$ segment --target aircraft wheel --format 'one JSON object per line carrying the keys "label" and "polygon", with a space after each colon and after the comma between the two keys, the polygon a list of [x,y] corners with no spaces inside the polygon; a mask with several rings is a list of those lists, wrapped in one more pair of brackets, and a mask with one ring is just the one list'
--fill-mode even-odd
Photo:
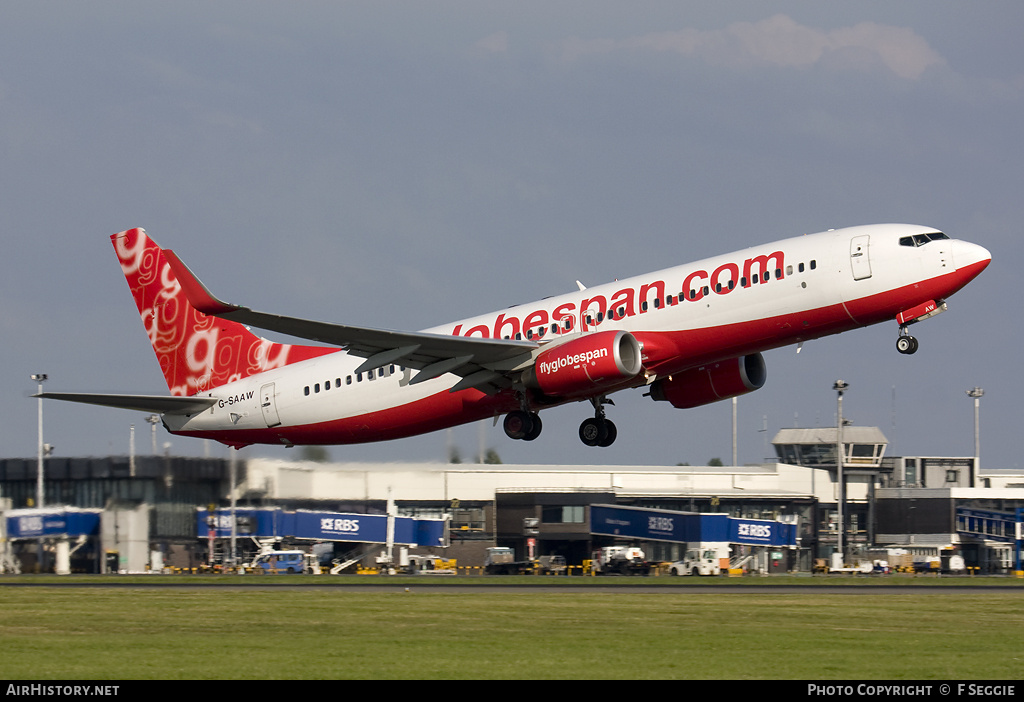
{"label": "aircraft wheel", "polygon": [[918,349],[919,345],[917,339],[912,336],[902,336],[898,338],[896,346],[898,351],[902,354],[909,355],[915,353]]}
{"label": "aircraft wheel", "polygon": [[617,436],[617,429],[613,422],[609,420],[604,420],[604,423],[606,435],[602,441],[598,445],[602,447],[608,447],[614,442]]}
{"label": "aircraft wheel", "polygon": [[[526,439],[530,434],[534,427],[534,422],[530,413],[517,410],[508,413],[505,418],[503,424],[504,431],[509,438],[516,440]],[[537,430],[538,435],[540,430]]]}
{"label": "aircraft wheel", "polygon": [[606,421],[596,418],[588,418],[581,423],[579,430],[579,435],[582,442],[588,446],[599,446],[607,437],[607,433]]}
{"label": "aircraft wheel", "polygon": [[532,425],[530,429],[522,439],[526,441],[533,441],[539,436],[542,430],[542,422],[539,414],[535,412],[531,412],[528,416]]}

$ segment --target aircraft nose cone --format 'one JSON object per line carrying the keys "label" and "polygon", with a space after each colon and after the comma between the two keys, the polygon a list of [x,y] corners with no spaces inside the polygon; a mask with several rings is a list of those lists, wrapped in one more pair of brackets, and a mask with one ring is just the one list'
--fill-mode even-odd
{"label": "aircraft nose cone", "polygon": [[991,262],[991,254],[987,249],[979,245],[964,241],[954,241],[953,254],[954,264],[958,270],[969,268],[975,269],[975,274],[980,272]]}

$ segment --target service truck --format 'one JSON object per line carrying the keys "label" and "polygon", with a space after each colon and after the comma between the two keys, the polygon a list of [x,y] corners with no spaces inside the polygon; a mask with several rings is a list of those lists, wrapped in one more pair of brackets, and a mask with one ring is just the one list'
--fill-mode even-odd
{"label": "service truck", "polygon": [[457,573],[455,559],[448,559],[434,555],[406,555],[404,562],[400,559],[399,572],[404,574],[423,575],[453,575]]}
{"label": "service truck", "polygon": [[652,565],[646,560],[644,552],[639,547],[615,546],[610,547],[604,547],[593,552],[591,562],[591,570],[596,575],[649,575]]}
{"label": "service truck", "polygon": [[532,573],[536,565],[532,560],[516,561],[513,548],[507,547],[488,547],[486,553],[484,572],[491,575],[508,575],[528,573]]}
{"label": "service truck", "polygon": [[672,563],[669,568],[669,574],[674,576],[687,575],[719,575],[724,571],[729,571],[729,543],[706,542],[695,545],[687,550],[683,559]]}

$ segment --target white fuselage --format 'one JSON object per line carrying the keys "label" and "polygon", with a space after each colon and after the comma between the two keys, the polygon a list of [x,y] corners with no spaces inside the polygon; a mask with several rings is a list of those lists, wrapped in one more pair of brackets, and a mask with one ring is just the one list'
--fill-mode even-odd
{"label": "white fuselage", "polygon": [[[988,252],[975,245],[947,238],[908,246],[907,238],[936,230],[908,225],[869,225],[792,238],[561,295],[425,330],[446,335],[539,340],[544,345],[597,330],[625,330],[638,337],[644,350],[644,373],[634,386],[696,366],[885,321],[921,302],[944,299],[968,282],[988,262]],[[366,360],[340,351],[271,370],[201,393],[220,399],[212,408],[191,416],[164,415],[170,431],[198,436],[210,435],[228,443],[275,440],[284,443],[352,443],[408,436],[508,412],[521,404],[511,392],[488,395],[476,390],[448,391],[460,378],[450,375],[411,385],[411,370],[390,364],[359,374],[354,371]]]}

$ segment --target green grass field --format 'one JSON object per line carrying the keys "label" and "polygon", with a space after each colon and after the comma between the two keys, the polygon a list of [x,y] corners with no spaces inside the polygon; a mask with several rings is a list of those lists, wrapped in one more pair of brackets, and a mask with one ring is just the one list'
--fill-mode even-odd
{"label": "green grass field", "polygon": [[744,592],[742,588],[723,588],[721,593],[600,591],[457,591],[396,584],[392,591],[370,592],[348,588],[128,588],[0,587],[0,677],[7,679],[465,679],[567,678],[572,679],[1019,679],[1024,668],[1024,592],[986,589],[953,592],[941,587],[899,594],[829,594],[812,587],[799,594]]}

